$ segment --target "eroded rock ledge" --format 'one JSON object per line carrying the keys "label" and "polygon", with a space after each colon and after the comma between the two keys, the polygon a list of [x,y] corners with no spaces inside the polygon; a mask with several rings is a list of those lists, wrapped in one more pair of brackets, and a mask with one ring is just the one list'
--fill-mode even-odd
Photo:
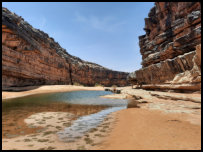
{"label": "eroded rock ledge", "polygon": [[[147,18],[145,20],[145,25],[144,29],[146,32],[146,34],[139,37],[140,50],[142,57],[142,69],[136,71],[132,73],[128,76],[129,80],[133,83],[153,84],[176,84],[174,85],[183,84],[192,85],[191,90],[200,90],[202,87],[192,87],[195,85],[200,86],[201,82],[201,6],[200,2],[156,2],[154,7],[150,11]],[[150,85],[147,86],[150,88]]]}
{"label": "eroded rock ledge", "polygon": [[90,86],[94,85],[99,84],[106,86],[110,86],[114,84],[119,86],[123,86],[129,84],[126,80],[128,73],[115,71],[108,69],[97,64],[81,60],[80,58],[71,55],[56,42],[44,32],[34,28],[29,24],[21,17],[11,12],[7,8],[2,8],[2,90],[12,90],[12,87],[30,86],[34,85],[57,84],[72,84],[77,83]]}

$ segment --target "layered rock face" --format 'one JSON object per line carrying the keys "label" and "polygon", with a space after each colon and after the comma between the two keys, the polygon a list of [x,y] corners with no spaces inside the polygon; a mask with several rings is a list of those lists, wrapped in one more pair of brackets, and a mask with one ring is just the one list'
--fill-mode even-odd
{"label": "layered rock face", "polygon": [[145,25],[144,29],[146,32],[146,34],[139,37],[140,50],[142,57],[142,69],[138,70],[134,72],[129,75],[129,80],[136,82],[144,83],[149,84],[162,84],[171,83],[169,84],[188,83],[190,84],[195,83],[201,83],[201,54],[201,33],[201,6],[200,2],[156,2],[154,7],[150,11],[147,18],[145,20]]}
{"label": "layered rock face", "polygon": [[29,86],[33,85],[68,84],[72,84],[77,83],[89,86],[92,86],[96,84],[101,84],[106,86],[110,86],[114,84],[119,86],[123,86],[129,84],[126,80],[128,73],[123,72],[113,71],[96,64],[84,61],[78,58],[67,53],[65,49],[61,48],[60,45],[45,33],[37,29],[35,29],[30,25],[22,18],[6,9],[7,8],[2,8],[2,90],[12,90],[12,87]]}

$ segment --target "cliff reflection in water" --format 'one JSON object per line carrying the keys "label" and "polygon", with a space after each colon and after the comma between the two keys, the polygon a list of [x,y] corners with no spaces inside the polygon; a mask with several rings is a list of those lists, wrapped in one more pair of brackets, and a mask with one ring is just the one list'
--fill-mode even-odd
{"label": "cliff reflection in water", "polygon": [[25,124],[24,119],[35,113],[44,112],[67,112],[72,113],[76,116],[72,119],[76,119],[82,116],[87,115],[93,114],[105,109],[110,106],[111,107],[113,106],[118,107],[122,107],[126,105],[127,101],[123,100],[115,99],[110,99],[100,98],[99,96],[107,95],[108,94],[112,94],[111,92],[99,91],[73,91],[75,92],[57,93],[41,94],[24,97],[13,99],[9,99],[2,102],[2,138],[10,138],[25,134],[34,133],[41,128],[40,127],[30,128]]}

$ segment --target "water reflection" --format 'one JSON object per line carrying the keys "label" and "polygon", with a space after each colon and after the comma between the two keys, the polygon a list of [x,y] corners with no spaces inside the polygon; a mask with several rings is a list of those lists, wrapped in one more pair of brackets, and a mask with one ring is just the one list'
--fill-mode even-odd
{"label": "water reflection", "polygon": [[93,105],[97,105],[116,106],[124,106],[127,104],[127,100],[115,99],[100,98],[99,96],[102,96],[112,94],[112,92],[106,91],[72,91],[74,92],[49,93],[45,94],[31,95],[29,96],[12,99],[5,99],[6,102],[3,102],[2,105],[2,110],[8,110],[8,108],[27,106],[45,105],[50,103],[53,102],[63,102],[71,104]]}
{"label": "water reflection", "polygon": [[82,137],[86,132],[93,128],[97,127],[104,119],[107,115],[111,113],[119,110],[127,108],[125,107],[127,106],[124,106],[120,107],[114,107],[108,108],[97,113],[85,116],[83,116],[73,122],[73,124],[69,127],[64,129],[66,130],[59,132],[58,131],[59,139],[66,142],[71,142],[79,138],[77,137]]}
{"label": "water reflection", "polygon": [[[87,129],[81,130],[82,134],[91,127],[95,126],[102,121],[105,116],[111,112],[124,108],[127,104],[127,100],[115,99],[107,99],[98,97],[105,95],[112,94],[111,92],[103,91],[72,91],[74,92],[57,93],[53,93],[33,95],[12,99],[8,99],[2,102],[2,137],[5,138],[13,137],[30,133],[34,133],[38,128],[28,128],[25,123],[24,119],[35,113],[42,112],[69,112],[75,114],[77,119],[71,127],[76,129],[68,134],[71,136],[75,136],[72,132],[77,132],[78,128],[82,127]],[[66,129],[65,133],[63,137],[67,135],[69,129]],[[86,117],[81,117],[81,116],[89,115]],[[110,106],[112,108],[106,108]],[[95,113],[95,115],[91,115]]]}

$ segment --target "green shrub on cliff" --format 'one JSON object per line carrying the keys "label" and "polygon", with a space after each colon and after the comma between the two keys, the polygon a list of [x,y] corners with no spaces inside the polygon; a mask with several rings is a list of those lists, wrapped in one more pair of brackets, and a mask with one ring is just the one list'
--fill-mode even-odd
{"label": "green shrub on cliff", "polygon": [[83,86],[83,85],[77,82],[74,82],[73,85],[78,86]]}
{"label": "green shrub on cliff", "polygon": [[101,84],[96,83],[95,86],[96,87],[105,87]]}

